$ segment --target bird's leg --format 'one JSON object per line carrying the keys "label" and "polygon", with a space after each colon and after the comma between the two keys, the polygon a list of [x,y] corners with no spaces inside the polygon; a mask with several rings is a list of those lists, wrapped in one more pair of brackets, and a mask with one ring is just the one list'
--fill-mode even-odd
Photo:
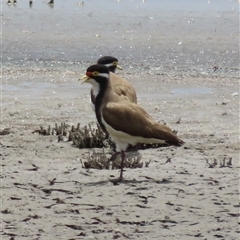
{"label": "bird's leg", "polygon": [[105,133],[104,140],[108,140],[109,138],[109,136],[108,132],[103,132]]}
{"label": "bird's leg", "polygon": [[120,153],[121,152],[115,152],[110,158],[108,161],[109,162],[114,161]]}
{"label": "bird's leg", "polygon": [[124,161],[125,157],[125,153],[122,149],[121,154],[121,169],[119,181],[122,181],[123,177],[123,173]]}

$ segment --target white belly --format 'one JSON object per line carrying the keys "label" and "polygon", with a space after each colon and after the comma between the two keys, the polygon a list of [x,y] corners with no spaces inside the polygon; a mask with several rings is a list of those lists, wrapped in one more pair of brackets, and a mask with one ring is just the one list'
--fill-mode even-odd
{"label": "white belly", "polygon": [[[98,95],[100,90],[99,88],[99,84],[94,81],[96,80],[92,80],[88,82],[91,83],[93,87],[93,92],[92,92],[94,96],[95,100],[97,96]],[[95,104],[93,104],[91,97],[91,90],[90,92],[90,104],[93,111],[95,112]]]}
{"label": "white belly", "polygon": [[95,103],[94,105],[91,99],[91,95],[90,97],[90,105],[93,111],[95,112]]}

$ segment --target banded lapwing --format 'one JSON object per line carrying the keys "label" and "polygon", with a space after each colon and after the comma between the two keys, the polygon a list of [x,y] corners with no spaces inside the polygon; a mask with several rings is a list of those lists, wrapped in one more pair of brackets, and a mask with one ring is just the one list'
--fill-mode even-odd
{"label": "banded lapwing", "polygon": [[96,64],[91,66],[87,69],[86,74],[80,79],[84,79],[82,83],[90,83],[96,90],[95,109],[97,120],[101,127],[106,130],[116,144],[116,151],[110,159],[110,160],[114,160],[118,154],[121,154],[121,171],[119,181],[122,181],[123,175],[123,166],[125,157],[125,153],[130,143],[133,147],[139,143],[164,143],[170,145],[180,146],[185,142],[174,134],[170,128],[155,121],[153,119],[143,108],[136,104],[120,97],[114,90],[111,79],[111,74],[108,68],[103,65]]}
{"label": "banded lapwing", "polygon": [[111,72],[115,73],[116,69],[121,70],[123,70],[121,66],[118,63],[118,59],[114,57],[110,56],[105,56],[101,57],[99,60],[98,58],[97,64],[101,64],[104,65],[109,68],[110,72]]}
{"label": "banded lapwing", "polygon": [[[105,65],[109,69],[110,73],[110,80],[112,87],[113,91],[122,98],[132,102],[137,103],[137,99],[136,92],[132,85],[126,80],[115,74],[116,69],[122,69],[118,64],[118,59],[114,57],[110,56],[105,56],[101,58],[96,62],[99,64]],[[96,94],[97,96],[99,90],[97,87],[93,86],[90,91],[90,95],[91,105],[92,108],[95,112],[95,102]]]}

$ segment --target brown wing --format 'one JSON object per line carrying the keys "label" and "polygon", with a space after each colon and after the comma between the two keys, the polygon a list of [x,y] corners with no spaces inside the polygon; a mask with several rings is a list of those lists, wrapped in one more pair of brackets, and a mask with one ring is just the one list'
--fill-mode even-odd
{"label": "brown wing", "polygon": [[122,95],[126,96],[129,101],[135,103],[137,103],[137,99],[136,92],[132,85],[126,80],[115,74],[111,72],[110,75],[110,81],[112,89],[116,94],[120,96]]}
{"label": "brown wing", "polygon": [[118,131],[122,131],[127,133],[133,136],[141,136],[145,138],[155,138],[161,140],[165,140],[168,144],[179,145],[185,143],[172,133],[171,129],[164,125],[160,124],[156,122],[148,115],[144,109],[134,103],[126,102],[125,105],[123,101],[118,103],[109,103],[103,107],[102,112],[104,120],[113,128]]}

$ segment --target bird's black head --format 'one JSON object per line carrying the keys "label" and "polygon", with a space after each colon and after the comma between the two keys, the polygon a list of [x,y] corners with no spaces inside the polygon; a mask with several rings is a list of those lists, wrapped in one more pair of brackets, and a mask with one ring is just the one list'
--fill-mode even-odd
{"label": "bird's black head", "polygon": [[100,64],[96,64],[89,67],[86,72],[86,76],[88,77],[88,81],[87,79],[86,82],[92,83],[91,79],[101,85],[107,83],[109,78],[109,71],[108,67],[105,66]]}
{"label": "bird's black head", "polygon": [[110,56],[105,56],[101,58],[96,62],[99,64],[106,65],[104,66],[108,67],[111,72],[115,73],[115,72],[117,68],[121,70],[123,69],[118,65],[118,59],[114,57]]}

